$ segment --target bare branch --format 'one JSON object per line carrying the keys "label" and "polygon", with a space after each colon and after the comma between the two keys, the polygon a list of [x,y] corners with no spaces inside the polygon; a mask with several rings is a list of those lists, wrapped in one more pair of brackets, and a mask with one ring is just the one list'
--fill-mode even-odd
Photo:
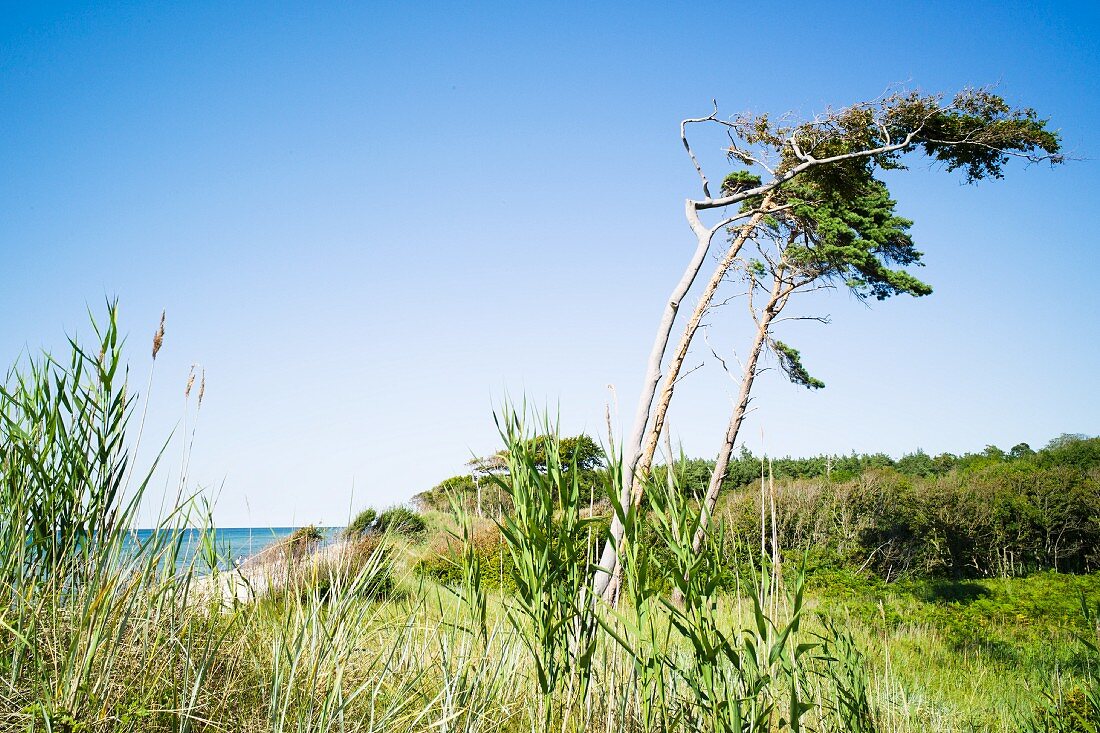
{"label": "bare branch", "polygon": [[969,135],[959,140],[947,140],[928,138],[928,142],[955,146],[968,145],[996,151],[1004,155],[1023,159],[1033,163],[1047,162],[1058,163],[1064,162],[1065,156],[1060,153],[1038,155],[1016,151],[1009,150],[971,139]]}
{"label": "bare branch", "polygon": [[691,147],[686,134],[686,128],[688,124],[697,123],[702,123],[716,120],[718,109],[716,100],[711,100],[714,108],[711,114],[703,118],[691,118],[681,121],[680,129],[682,142],[701,180],[704,196],[709,199],[711,196],[709,189],[709,182]]}
{"label": "bare branch", "polygon": [[673,384],[677,384],[691,374],[704,366],[703,362],[699,363],[699,364],[685,372],[678,377]]}
{"label": "bare branch", "polygon": [[730,304],[734,300],[743,296],[747,293],[737,293],[726,298],[716,303],[711,304],[708,308],[708,311],[712,311]]}
{"label": "bare branch", "polygon": [[[729,368],[725,359],[719,355],[717,351],[709,341],[708,331],[704,329],[704,339],[712,355],[720,364],[724,372],[734,381],[738,381],[738,379]],[[736,353],[733,357],[736,358]],[[738,360],[740,368],[740,361]]]}
{"label": "bare branch", "polygon": [[782,212],[793,208],[794,203],[773,207],[755,209],[751,211],[741,213],[735,216],[729,217],[719,222],[710,228],[712,236],[723,228],[728,226],[734,222],[747,216],[754,216],[761,213],[770,215]]}
{"label": "bare branch", "polygon": [[920,126],[908,133],[903,141],[890,145],[885,145],[874,148],[846,153],[819,159],[807,160],[794,167],[767,183],[717,199],[707,198],[699,201],[689,200],[689,204],[699,210],[721,208],[757,196],[763,195],[812,167],[840,162],[842,161],[881,155],[902,150],[911,146],[915,137],[924,127]]}
{"label": "bare branch", "polygon": [[805,161],[812,162],[816,160],[813,156],[803,152],[799,146],[797,140],[797,132],[794,132],[789,139],[789,143],[794,153],[798,159]]}
{"label": "bare branch", "polygon": [[831,321],[829,314],[824,316],[791,316],[773,319],[773,324],[781,323],[787,321],[815,321],[825,325],[828,325]]}

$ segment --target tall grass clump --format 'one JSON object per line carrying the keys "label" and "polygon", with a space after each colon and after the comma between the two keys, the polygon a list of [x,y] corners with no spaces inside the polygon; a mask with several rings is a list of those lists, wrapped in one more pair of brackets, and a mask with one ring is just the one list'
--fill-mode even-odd
{"label": "tall grass clump", "polygon": [[[627,531],[620,549],[625,574],[624,607],[606,627],[633,662],[633,679],[639,688],[639,724],[643,730],[693,730],[733,733],[812,730],[823,731],[875,730],[866,690],[867,676],[851,640],[827,628],[825,636],[804,631],[803,572],[797,572],[788,588],[782,582],[777,548],[746,565],[757,572],[738,587],[748,592],[731,596],[721,593],[724,585],[722,550],[727,544],[719,526],[707,535],[700,552],[693,549],[693,538],[704,523],[701,504],[680,491],[675,472],[669,471],[666,483],[649,485],[650,510],[644,516],[610,498]],[[640,531],[643,521],[651,524],[648,533]]]}
{"label": "tall grass clump", "polygon": [[[538,704],[528,719],[532,730],[586,730],[596,726],[609,730],[709,731],[715,733],[876,730],[864,662],[852,638],[832,627],[816,632],[804,631],[803,574],[799,571],[789,584],[781,579],[777,549],[756,561],[756,576],[745,579],[745,595],[731,598],[722,593],[725,537],[709,535],[700,553],[692,548],[692,539],[704,521],[698,501],[680,491],[673,475],[666,484],[648,486],[649,507],[644,511],[619,505],[613,480],[622,473],[617,460],[610,461],[608,495],[627,532],[617,548],[625,573],[619,605],[610,608],[591,594],[595,541],[606,537],[606,522],[582,516],[576,473],[563,466],[555,430],[548,424],[540,430],[539,461],[521,416],[510,410],[500,422],[507,468],[494,477],[515,508],[498,521],[509,554],[515,591],[501,597],[502,610],[524,648]],[[462,501],[454,501],[465,545],[460,596],[484,618],[480,557]]]}
{"label": "tall grass clump", "polygon": [[564,729],[575,704],[586,696],[590,679],[597,625],[594,607],[587,593],[592,546],[584,529],[592,520],[580,518],[582,502],[577,472],[564,464],[556,432],[544,425],[542,446],[528,436],[521,416],[510,409],[498,425],[506,445],[507,477],[492,477],[513,501],[514,513],[502,516],[499,525],[511,556],[515,592],[506,604],[506,615],[529,651],[540,696],[538,717],[544,730],[557,721]]}
{"label": "tall grass clump", "polygon": [[1076,683],[1068,683],[1058,675],[1042,689],[1039,703],[1027,710],[1021,717],[1019,729],[1024,733],[1094,733],[1100,729],[1100,604],[1090,605],[1082,595],[1081,608],[1085,631],[1077,639],[1086,661],[1086,675]]}
{"label": "tall grass clump", "polygon": [[[90,350],[71,337],[69,358],[63,362],[47,354],[12,367],[0,391],[0,574],[4,578],[0,593],[0,669],[6,694],[2,722],[29,730],[91,730],[91,724],[134,724],[180,705],[207,668],[201,650],[191,650],[161,630],[178,624],[178,611],[187,587],[175,577],[181,534],[172,530],[191,518],[181,511],[171,511],[160,527],[141,542],[130,532],[153,469],[134,480],[127,434],[136,399],[128,390],[115,304],[110,304],[105,322],[93,325],[97,341]],[[173,683],[128,687],[126,679],[137,668]],[[163,324],[154,339],[154,359],[163,339]]]}
{"label": "tall grass clump", "polygon": [[0,463],[3,469],[0,498],[6,511],[0,518],[0,541],[5,552],[4,577],[10,585],[35,587],[49,583],[64,587],[86,580],[100,569],[96,561],[107,559],[100,550],[110,547],[136,508],[135,496],[123,497],[123,481],[130,460],[122,442],[133,405],[125,390],[126,372],[119,373],[121,349],[113,307],[105,329],[97,330],[99,354],[86,352],[74,339],[68,365],[47,356],[29,360],[22,371],[13,367],[0,391]]}
{"label": "tall grass clump", "polygon": [[[105,321],[93,325],[97,340],[88,348],[73,337],[65,361],[46,354],[13,366],[0,390],[0,697],[0,730],[55,733],[239,730],[244,731],[391,731],[435,711],[418,691],[419,673],[398,679],[402,662],[417,653],[412,633],[389,634],[383,649],[367,648],[365,640],[390,624],[391,555],[386,545],[373,538],[329,556],[309,557],[320,534],[311,527],[299,532],[287,554],[285,585],[262,588],[237,571],[223,571],[208,506],[185,495],[186,474],[180,476],[176,500],[148,532],[136,533],[138,513],[165,448],[140,472],[131,463],[141,434],[131,431],[138,405],[128,383],[115,304],[110,304]],[[154,361],[164,339],[163,322],[152,343]],[[197,535],[199,547],[184,546]]]}

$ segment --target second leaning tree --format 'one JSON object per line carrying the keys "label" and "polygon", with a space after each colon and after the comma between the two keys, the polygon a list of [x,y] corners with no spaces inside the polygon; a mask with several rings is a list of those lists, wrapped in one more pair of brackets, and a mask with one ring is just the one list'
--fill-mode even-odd
{"label": "second leaning tree", "polygon": [[[904,269],[920,263],[921,256],[908,232],[912,222],[897,215],[888,187],[876,175],[885,170],[903,170],[907,156],[922,154],[951,171],[961,171],[968,183],[1001,176],[1010,159],[1056,164],[1063,162],[1059,137],[1033,109],[1012,107],[1002,97],[986,89],[966,89],[951,97],[904,91],[793,123],[773,121],[768,115],[742,115],[726,120],[715,113],[681,123],[681,139],[699,177],[703,198],[686,200],[684,213],[697,242],[693,255],[665,305],[650,356],[632,427],[623,445],[623,468],[619,496],[621,506],[640,503],[685,358],[720,286],[732,277],[743,284],[756,330],[742,368],[740,388],[703,503],[704,520],[694,540],[700,548],[747,409],[762,355],[770,350],[790,380],[814,390],[825,385],[808,373],[797,350],[773,337],[773,330],[793,294],[843,285],[860,298],[882,300],[896,294],[927,295],[932,289]],[[727,159],[739,169],[725,176],[716,193],[688,142],[689,125],[721,126],[729,136]],[[593,582],[593,593],[613,603],[619,587],[618,551],[624,540],[624,526],[615,516]],[[726,232],[729,240],[670,353],[673,331],[681,304],[700,275],[717,237]],[[719,213],[715,221],[703,222],[710,210]]]}

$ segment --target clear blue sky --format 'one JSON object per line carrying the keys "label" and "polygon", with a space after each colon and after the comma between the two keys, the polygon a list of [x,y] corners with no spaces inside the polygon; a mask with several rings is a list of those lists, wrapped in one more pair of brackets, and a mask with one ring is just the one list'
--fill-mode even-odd
{"label": "clear blue sky", "polygon": [[[612,384],[623,424],[629,422],[659,310],[694,244],[682,217],[682,199],[699,192],[676,135],[679,118],[708,112],[713,96],[726,114],[745,110],[808,113],[873,97],[896,82],[935,92],[997,82],[1000,92],[1049,116],[1078,161],[1057,169],[1011,167],[1005,180],[973,186],[924,165],[890,183],[924,250],[934,296],[862,306],[841,292],[812,304],[832,325],[795,324],[782,334],[829,387],[812,394],[764,374],[745,441],[774,454],[862,451],[965,451],[1026,441],[1037,447],[1061,431],[1100,433],[1098,293],[1093,268],[1100,222],[1097,123],[1100,118],[1100,18],[1093,3],[949,2],[900,7],[879,3],[784,4],[782,12],[736,3],[277,4],[198,3],[5,6],[0,14],[0,357],[9,364],[23,351],[59,347],[66,332],[86,333],[86,306],[119,297],[137,382],[145,382],[148,342],[163,307],[169,332],[157,368],[147,440],[182,431],[184,381],[193,361],[206,367],[208,386],[194,445],[189,483],[219,494],[216,516],[224,526],[341,522],[353,507],[396,503],[460,470],[467,458],[498,448],[491,412],[507,393],[560,411],[563,432],[600,434]],[[670,423],[689,454],[712,456],[726,422],[734,385],[713,362],[687,380]],[[733,311],[716,318],[711,344],[727,353],[744,343],[746,323]],[[713,140],[701,150],[716,178],[725,166]]]}

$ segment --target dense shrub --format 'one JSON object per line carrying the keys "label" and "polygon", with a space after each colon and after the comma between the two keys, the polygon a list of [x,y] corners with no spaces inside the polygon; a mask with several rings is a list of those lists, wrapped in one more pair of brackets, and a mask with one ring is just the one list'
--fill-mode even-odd
{"label": "dense shrub", "polygon": [[[832,556],[839,564],[870,568],[889,580],[901,576],[959,577],[1011,576],[1044,570],[1087,573],[1100,567],[1100,470],[1030,460],[976,462],[943,475],[920,476],[902,473],[892,468],[865,470],[859,477],[839,483],[820,479],[776,482],[776,521],[781,549],[809,550]],[[760,537],[760,492],[758,487],[725,493],[716,512],[729,531],[758,546]]]}
{"label": "dense shrub", "polygon": [[[512,592],[515,588],[512,558],[497,524],[491,520],[472,518],[471,544],[480,564],[484,587]],[[456,585],[462,582],[463,543],[461,538],[446,532],[432,536],[424,551],[414,566],[414,572],[447,585]],[[582,529],[586,536],[589,557],[596,558],[610,523],[610,517],[599,516],[595,518]]]}
{"label": "dense shrub", "polygon": [[278,547],[281,553],[288,558],[297,559],[309,554],[324,538],[324,533],[314,525],[309,525],[294,530]]}
{"label": "dense shrub", "polygon": [[352,539],[363,536],[374,529],[378,514],[376,510],[372,508],[367,508],[354,517],[344,531],[345,537]]}
{"label": "dense shrub", "polygon": [[[515,588],[512,572],[512,561],[498,526],[493,521],[473,519],[470,539],[471,547],[480,564],[483,584],[485,588],[501,588],[511,593]],[[432,537],[426,549],[414,566],[414,572],[446,585],[455,586],[463,582],[463,542],[461,538],[446,532]]]}
{"label": "dense shrub", "polygon": [[388,596],[394,588],[391,548],[380,534],[368,534],[328,548],[308,559],[293,566],[286,577],[271,589],[266,597],[267,602],[284,603],[294,600],[303,601],[314,597],[324,602],[339,593],[350,593],[362,598],[382,598]]}
{"label": "dense shrub", "polygon": [[343,531],[344,538],[355,541],[374,534],[395,533],[411,539],[420,539],[428,530],[427,524],[421,515],[406,507],[398,506],[386,510],[379,514],[374,508],[368,508],[359,513]]}
{"label": "dense shrub", "polygon": [[385,511],[378,517],[377,524],[378,531],[384,533],[395,533],[414,539],[422,537],[427,530],[427,526],[422,516],[407,507],[398,506]]}
{"label": "dense shrub", "polygon": [[[786,556],[809,560],[808,569],[866,569],[889,581],[904,577],[965,578],[1024,575],[1045,570],[1078,573],[1100,570],[1100,440],[1064,434],[1037,452],[1022,442],[1006,452],[991,445],[977,454],[932,456],[919,450],[895,461],[882,453],[775,459],[763,467],[775,477],[776,528],[780,547]],[[742,581],[761,548],[761,460],[745,450],[731,465],[714,518],[723,535],[720,549],[724,564],[723,585],[731,587]],[[707,486],[713,462],[693,458],[676,464],[678,490],[690,496],[700,496]],[[467,476],[450,479],[436,489],[454,491],[471,507],[473,480]],[[662,552],[649,534],[644,515],[641,521],[643,553]],[[607,513],[606,503],[593,498],[602,491],[593,490],[592,503],[599,513]],[[665,484],[665,467],[654,468],[654,482]],[[494,482],[482,482],[483,501]],[[768,526],[764,544],[770,553],[771,530]],[[596,469],[590,479],[607,479]]]}
{"label": "dense shrub", "polygon": [[[420,509],[447,512],[451,510],[451,499],[456,496],[470,513],[480,510],[483,515],[499,517],[513,510],[511,498],[500,482],[493,479],[506,472],[506,463],[501,452],[485,458],[475,459],[468,464],[476,474],[460,474],[446,479],[434,487],[413,497],[413,500]],[[606,457],[602,448],[588,435],[581,435],[555,439],[563,473],[568,480],[576,471],[582,502],[591,505],[601,501],[603,496],[602,486],[606,472]],[[537,470],[546,472],[546,435],[527,439],[530,457]]]}

